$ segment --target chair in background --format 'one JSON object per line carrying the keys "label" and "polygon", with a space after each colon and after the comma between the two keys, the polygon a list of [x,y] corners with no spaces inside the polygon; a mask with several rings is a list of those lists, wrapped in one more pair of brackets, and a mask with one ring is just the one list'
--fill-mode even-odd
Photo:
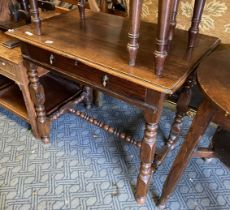
{"label": "chair in background", "polygon": [[[159,207],[164,207],[166,202],[173,191],[188,163],[192,156],[209,158],[211,157],[220,156],[224,161],[226,163],[230,165],[229,156],[230,158],[230,145],[229,132],[218,129],[209,148],[202,148],[195,152],[194,151],[201,138],[211,121],[217,124],[224,129],[230,131],[230,82],[229,84],[230,74],[229,68],[230,64],[229,60],[230,50],[230,45],[227,46],[222,46],[208,57],[206,61],[200,64],[198,72],[197,71],[198,82],[205,96],[203,102],[199,107],[190,129],[171,168],[166,181],[164,185],[162,194],[159,203]],[[222,136],[222,139],[216,139]],[[217,150],[214,149],[216,145]]]}

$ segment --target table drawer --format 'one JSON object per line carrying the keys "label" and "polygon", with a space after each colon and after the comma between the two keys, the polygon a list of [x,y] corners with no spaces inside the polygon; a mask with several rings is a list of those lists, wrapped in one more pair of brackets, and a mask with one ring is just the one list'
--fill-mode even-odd
{"label": "table drawer", "polygon": [[29,45],[22,49],[23,53],[47,68],[52,69],[61,73],[75,80],[92,86],[101,89],[106,92],[111,93],[111,92],[124,97],[128,97],[134,100],[145,101],[145,96],[146,88],[142,86],[126,80],[104,72],[88,66],[76,60],[71,59],[54,53],[50,53],[49,51],[33,46]]}
{"label": "table drawer", "polygon": [[15,80],[16,76],[16,72],[13,64],[9,63],[7,60],[0,58],[0,74],[4,75],[5,76],[10,78],[11,79]]}

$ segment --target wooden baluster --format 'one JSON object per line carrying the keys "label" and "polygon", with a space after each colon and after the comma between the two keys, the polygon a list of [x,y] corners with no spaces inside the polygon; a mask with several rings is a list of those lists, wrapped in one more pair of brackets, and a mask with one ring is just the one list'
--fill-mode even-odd
{"label": "wooden baluster", "polygon": [[38,66],[30,62],[24,61],[26,62],[24,62],[27,69],[27,71],[28,77],[30,82],[29,87],[31,98],[34,104],[37,117],[37,125],[39,134],[41,137],[43,142],[45,143],[49,143],[49,121],[47,120],[45,108],[44,104],[45,102],[45,96],[43,86],[40,84],[37,70]]}
{"label": "wooden baluster", "polygon": [[30,12],[33,18],[32,17],[32,21],[35,25],[35,32],[37,35],[41,35],[42,34],[41,29],[41,21],[39,15],[38,5],[37,0],[30,0]]}
{"label": "wooden baluster", "polygon": [[189,132],[186,137],[184,142],[180,149],[176,158],[174,161],[166,180],[164,184],[163,191],[160,199],[158,205],[159,208],[165,208],[165,204],[171,194],[175,188],[184,170],[192,156],[194,150],[199,141],[200,138],[203,134],[208,126],[211,119],[214,113],[214,110],[209,102],[205,100],[201,105],[196,114]]}
{"label": "wooden baluster", "polygon": [[174,0],[173,3],[173,10],[171,16],[170,25],[169,40],[170,41],[174,40],[173,39],[174,33],[177,23],[176,19],[178,11],[179,4],[179,0]]}
{"label": "wooden baluster", "polygon": [[170,18],[170,12],[172,0],[159,0],[158,9],[158,26],[156,42],[156,49],[154,53],[155,57],[155,72],[157,76],[162,76],[164,65],[167,55],[167,47],[169,38]]}
{"label": "wooden baluster", "polygon": [[194,9],[193,13],[192,22],[191,26],[189,30],[189,34],[188,47],[191,48],[195,46],[197,36],[199,33],[199,25],[201,21],[202,15],[206,0],[195,0]]}
{"label": "wooden baluster", "polygon": [[137,181],[136,191],[135,196],[136,200],[139,204],[143,204],[145,201],[150,181],[152,174],[152,163],[154,159],[157,136],[157,134],[158,124],[162,110],[163,104],[165,98],[165,94],[154,92],[152,92],[148,91],[147,96],[147,101],[150,102],[156,106],[156,110],[154,112],[147,110],[144,111],[145,118],[146,122],[146,126],[144,134],[144,137],[142,141],[140,154],[141,162],[139,174]]}
{"label": "wooden baluster", "polygon": [[143,0],[134,0],[130,1],[130,24],[131,22],[130,29],[128,34],[129,40],[129,42],[127,46],[129,54],[129,65],[131,66],[135,66],[136,58],[139,46],[138,42],[140,25],[140,21],[142,8]]}
{"label": "wooden baluster", "polygon": [[22,3],[21,3],[23,7],[23,10],[27,12],[28,13],[29,13],[28,2],[28,0],[21,0]]}
{"label": "wooden baluster", "polygon": [[81,20],[85,20],[85,0],[78,0],[78,7],[80,15]]}

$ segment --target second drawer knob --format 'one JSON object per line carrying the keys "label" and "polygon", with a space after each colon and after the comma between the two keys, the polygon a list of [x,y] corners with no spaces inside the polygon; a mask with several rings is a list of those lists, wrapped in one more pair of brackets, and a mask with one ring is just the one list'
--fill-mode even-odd
{"label": "second drawer knob", "polygon": [[102,79],[102,84],[105,88],[107,86],[109,79],[110,78],[106,75],[104,75]]}
{"label": "second drawer knob", "polygon": [[54,62],[54,60],[55,58],[53,54],[51,54],[49,58],[49,62],[52,66]]}

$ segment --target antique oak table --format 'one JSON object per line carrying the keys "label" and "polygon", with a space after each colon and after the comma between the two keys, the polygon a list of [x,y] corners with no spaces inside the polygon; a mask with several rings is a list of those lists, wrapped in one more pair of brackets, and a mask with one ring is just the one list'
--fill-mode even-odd
{"label": "antique oak table", "polygon": [[[230,130],[230,80],[230,62],[229,58],[230,52],[230,45],[221,45],[218,49],[209,56],[199,67],[197,73],[197,77],[198,83],[204,95],[204,99],[199,107],[190,129],[174,161],[164,185],[163,191],[160,199],[159,206],[163,208],[170,195],[175,188],[182,174],[193,155],[197,157],[212,157],[216,156],[221,158],[227,164],[229,164],[229,146],[230,144],[229,133],[226,132]],[[214,136],[212,144],[213,148],[207,149],[201,148],[196,151],[194,151],[200,140],[210,123],[210,122],[214,122],[226,131],[218,130]]]}
{"label": "antique oak table", "polygon": [[[152,36],[156,30],[156,25],[143,22],[141,26],[142,35],[139,40],[142,46],[139,50],[139,54],[135,67],[131,67],[127,63],[128,54],[126,48],[128,27],[128,20],[122,17],[115,16],[102,13],[97,13],[86,11],[85,21],[82,22],[77,11],[75,9],[69,13],[54,17],[47,20],[43,21],[42,28],[43,33],[41,36],[34,34],[34,24],[21,27],[12,32],[7,32],[7,34],[22,41],[21,50],[28,69],[28,74],[30,82],[30,90],[33,100],[38,118],[37,119],[38,126],[44,127],[47,122],[45,118],[44,99],[45,96],[37,75],[37,66],[42,66],[50,70],[58,73],[70,79],[102,91],[136,106],[143,109],[146,122],[146,126],[143,139],[142,141],[138,141],[100,121],[88,116],[80,111],[70,108],[69,111],[93,124],[102,128],[107,131],[140,148],[140,156],[141,162],[135,195],[138,203],[144,203],[152,173],[152,163],[154,158],[158,124],[166,96],[172,94],[182,86],[190,74],[197,66],[203,57],[213,50],[220,42],[217,38],[200,35],[198,40],[199,44],[191,51],[186,50],[187,42],[187,32],[179,30],[176,31],[173,43],[167,60],[165,64],[165,70],[161,78],[157,77],[153,72],[152,53],[152,46],[148,43],[153,43],[154,37]],[[79,96],[79,102],[84,99],[84,94]],[[153,33],[149,33],[150,29]]]}

